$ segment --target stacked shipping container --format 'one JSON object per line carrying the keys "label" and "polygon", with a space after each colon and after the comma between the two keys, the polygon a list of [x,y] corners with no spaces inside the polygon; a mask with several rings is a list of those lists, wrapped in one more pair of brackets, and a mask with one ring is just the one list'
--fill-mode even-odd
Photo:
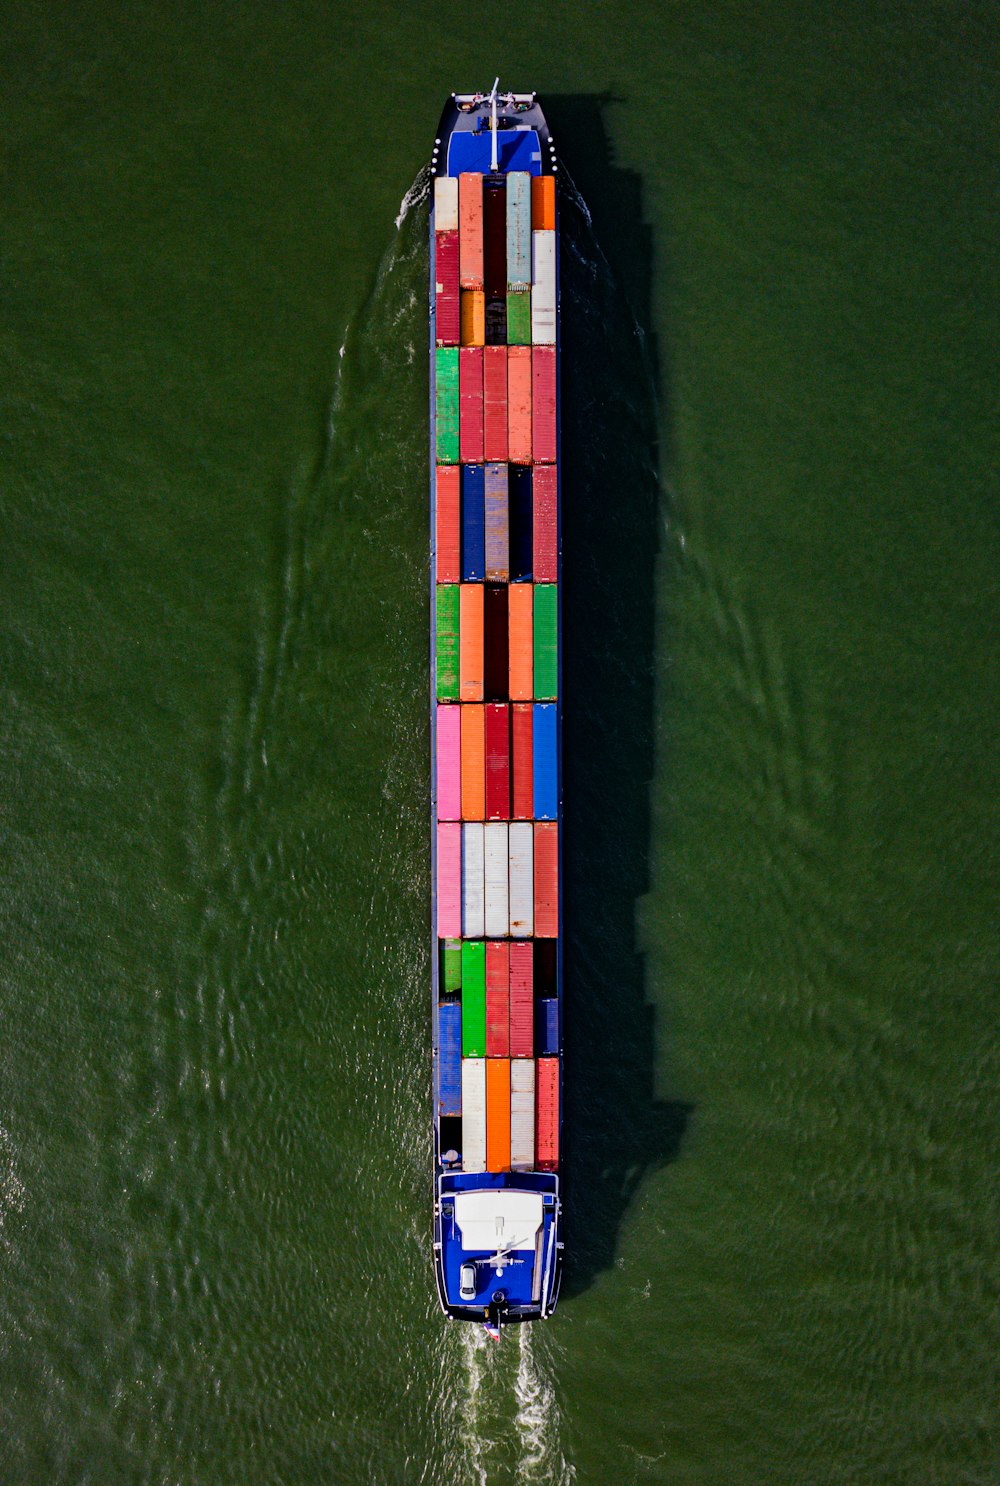
{"label": "stacked shipping container", "polygon": [[554,947],[559,934],[559,672],[555,178],[514,172],[497,176],[471,173],[435,179],[435,532],[437,588],[435,610],[437,881],[439,1116],[453,1123],[455,1154],[465,1171],[557,1168],[560,1033]]}

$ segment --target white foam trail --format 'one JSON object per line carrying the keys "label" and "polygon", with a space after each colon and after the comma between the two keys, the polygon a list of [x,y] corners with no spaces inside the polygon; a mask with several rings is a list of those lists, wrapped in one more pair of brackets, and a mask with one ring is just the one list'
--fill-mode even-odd
{"label": "white foam trail", "polygon": [[461,1329],[461,1338],[464,1366],[465,1395],[461,1404],[464,1427],[464,1443],[468,1448],[471,1466],[479,1480],[481,1486],[489,1486],[479,1431],[479,1394],[482,1381],[487,1345],[494,1345],[477,1326],[463,1325]]}
{"label": "white foam trail", "polygon": [[567,1486],[577,1478],[575,1468],[565,1460],[560,1441],[560,1414],[553,1384],[539,1369],[533,1354],[530,1325],[518,1327],[519,1357],[515,1388],[517,1403],[516,1424],[523,1452],[519,1473],[522,1479],[535,1480],[556,1486]]}
{"label": "white foam trail", "polygon": [[3,1228],[7,1217],[22,1212],[25,1206],[26,1188],[15,1168],[13,1143],[9,1134],[5,1128],[0,1125],[0,1241],[3,1241]]}
{"label": "white foam trail", "polygon": [[398,231],[411,209],[426,199],[429,193],[429,171],[427,167],[423,167],[401,201],[399,212],[395,219],[395,224]]}

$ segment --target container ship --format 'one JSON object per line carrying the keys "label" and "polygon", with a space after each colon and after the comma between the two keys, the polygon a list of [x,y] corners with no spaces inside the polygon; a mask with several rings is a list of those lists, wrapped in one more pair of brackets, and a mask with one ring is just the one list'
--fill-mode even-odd
{"label": "container ship", "polygon": [[444,108],[434,145],[430,212],[432,916],[434,1147],[434,1264],[440,1304],[450,1318],[483,1323],[496,1338],[501,1324],[548,1317],[557,1302],[561,1274],[562,980],[559,328],[557,170],[553,141],[536,94],[500,93],[496,82],[490,94],[453,94]]}

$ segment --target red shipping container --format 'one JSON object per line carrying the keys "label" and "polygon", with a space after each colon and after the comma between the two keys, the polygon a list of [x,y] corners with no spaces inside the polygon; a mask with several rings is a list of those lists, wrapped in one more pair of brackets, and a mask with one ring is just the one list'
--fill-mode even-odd
{"label": "red shipping container", "polygon": [[519,940],[510,943],[509,972],[510,1000],[510,1057],[532,1057],[534,1050],[533,948],[531,941]]}
{"label": "red shipping container", "polygon": [[554,822],[537,822],[534,827],[534,932],[537,937],[558,937],[558,824]]}
{"label": "red shipping container", "polygon": [[488,704],[485,709],[486,799],[486,819],[491,820],[510,820],[510,790],[509,709],[506,704]]}
{"label": "red shipping container", "polygon": [[459,344],[460,328],[459,272],[459,234],[457,230],[437,233],[435,237],[435,265],[436,341],[438,345],[455,345]]}
{"label": "red shipping container", "polygon": [[555,583],[558,577],[557,469],[555,465],[540,465],[532,471],[533,518],[532,527],[532,556],[534,581],[542,583]]}
{"label": "red shipping container", "polygon": [[507,346],[487,346],[484,350],[484,457],[487,462],[506,462],[508,457],[507,418]]}
{"label": "red shipping container", "polygon": [[555,1170],[559,1165],[559,1058],[539,1058],[536,1062],[536,1166],[543,1170]]}
{"label": "red shipping container", "polygon": [[511,766],[512,784],[512,820],[533,820],[533,708],[531,703],[519,703],[512,706],[512,762]]}
{"label": "red shipping container", "polygon": [[464,464],[480,463],[483,459],[483,347],[470,346],[459,348],[459,395],[460,399],[459,418],[460,461]]}
{"label": "red shipping container", "polygon": [[483,289],[483,177],[480,173],[468,172],[459,175],[460,284],[462,288]]}
{"label": "red shipping container", "polygon": [[537,345],[532,348],[532,458],[535,464],[553,464],[556,459],[556,356],[555,347]]}
{"label": "red shipping container", "polygon": [[507,941],[489,941],[486,945],[486,1057],[509,1057],[509,947]]}
{"label": "red shipping container", "polygon": [[530,464],[532,457],[531,439],[532,435],[531,401],[532,385],[531,357],[533,348],[527,346],[509,346],[507,350],[508,380],[508,460],[513,463]]}
{"label": "red shipping container", "polygon": [[439,465],[436,470],[436,577],[438,583],[459,583],[461,578],[460,559],[460,470],[458,465]]}

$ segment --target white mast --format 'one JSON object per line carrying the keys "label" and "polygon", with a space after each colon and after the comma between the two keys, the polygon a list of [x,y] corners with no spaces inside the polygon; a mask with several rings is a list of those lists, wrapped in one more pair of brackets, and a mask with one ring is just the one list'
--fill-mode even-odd
{"label": "white mast", "polygon": [[497,119],[497,96],[499,77],[496,76],[490,96],[491,114],[491,171],[496,174],[498,168]]}

